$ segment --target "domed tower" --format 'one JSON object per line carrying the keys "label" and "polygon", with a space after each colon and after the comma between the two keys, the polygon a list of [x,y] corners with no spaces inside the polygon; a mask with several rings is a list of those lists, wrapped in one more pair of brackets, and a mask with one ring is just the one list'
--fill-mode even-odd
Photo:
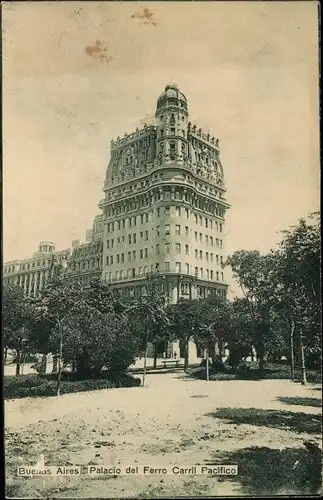
{"label": "domed tower", "polygon": [[180,92],[176,84],[170,84],[165,87],[165,91],[160,95],[157,101],[157,107],[155,115],[155,121],[157,132],[157,148],[156,146],[157,162],[159,165],[175,163],[184,163],[188,153],[187,131],[188,119],[188,113],[187,100],[184,94]]}

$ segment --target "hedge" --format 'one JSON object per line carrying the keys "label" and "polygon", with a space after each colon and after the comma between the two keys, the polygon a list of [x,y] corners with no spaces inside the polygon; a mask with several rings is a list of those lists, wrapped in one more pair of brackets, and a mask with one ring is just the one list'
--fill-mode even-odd
{"label": "hedge", "polygon": [[[31,375],[11,376],[4,377],[4,398],[9,399],[31,397],[41,397],[56,396],[57,386],[57,381],[51,376],[40,376],[32,374]],[[102,389],[108,389],[122,387],[135,387],[141,385],[141,380],[130,375],[122,373],[123,374],[111,374],[111,379],[106,378],[102,378],[82,380],[62,380],[61,385],[61,394],[64,394]],[[105,373],[105,377],[109,376]]]}
{"label": "hedge", "polygon": [[[251,368],[247,370],[237,370],[237,372],[225,373],[219,372],[215,372],[210,365],[210,371],[209,380],[261,380],[259,368]],[[268,364],[265,370],[264,376],[261,378],[272,380],[277,379],[286,380],[290,380],[290,370],[289,366]],[[206,369],[203,365],[198,367],[189,369],[188,374],[196,379],[206,380]],[[307,381],[310,383],[322,383],[322,376],[320,372],[310,370],[312,371],[307,371]],[[301,381],[301,373],[298,368],[295,373],[295,381]]]}

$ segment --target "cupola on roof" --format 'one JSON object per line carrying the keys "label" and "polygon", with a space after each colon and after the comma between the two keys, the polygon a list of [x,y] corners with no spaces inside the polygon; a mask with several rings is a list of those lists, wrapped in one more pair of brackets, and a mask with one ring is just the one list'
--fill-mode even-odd
{"label": "cupola on roof", "polygon": [[164,92],[158,97],[157,104],[157,109],[161,107],[168,101],[174,102],[174,100],[184,103],[184,107],[187,108],[187,100],[184,94],[179,90],[178,86],[174,83],[169,83],[165,88]]}

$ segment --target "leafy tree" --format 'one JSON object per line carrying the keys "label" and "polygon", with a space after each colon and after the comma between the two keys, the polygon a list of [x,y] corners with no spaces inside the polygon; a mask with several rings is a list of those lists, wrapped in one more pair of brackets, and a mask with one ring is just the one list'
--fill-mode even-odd
{"label": "leafy tree", "polygon": [[253,344],[254,338],[253,323],[247,298],[237,298],[230,304],[231,314],[231,324],[230,333],[228,337],[228,342],[229,356],[228,363],[235,369],[244,358],[250,355],[253,360]]}
{"label": "leafy tree", "polygon": [[197,301],[196,306],[197,317],[198,325],[195,331],[195,342],[204,346],[207,347],[208,352],[213,360],[224,355],[224,349],[228,340],[230,329],[230,313],[231,313],[228,301],[224,298],[214,294],[207,296],[207,298]]}
{"label": "leafy tree", "polygon": [[20,369],[24,354],[29,347],[30,339],[30,329],[32,322],[32,309],[28,299],[24,296],[23,291],[19,286],[13,285],[8,285],[3,288],[3,310],[2,310],[4,330],[4,344],[5,348],[13,349],[16,353],[16,375],[20,375]]}
{"label": "leafy tree", "polygon": [[84,291],[86,299],[88,305],[104,314],[107,313],[111,313],[122,314],[127,308],[125,304],[120,300],[120,296],[115,292],[117,291],[112,290],[110,284],[105,283],[99,278],[92,278],[89,285]]}
{"label": "leafy tree", "polygon": [[309,220],[300,219],[297,225],[292,227],[287,231],[283,231],[284,237],[278,249],[274,254],[276,264],[272,279],[275,286],[276,311],[285,319],[289,326],[290,334],[291,358],[294,359],[294,348],[295,334],[297,334],[302,362],[302,382],[306,384],[306,375],[304,349],[309,354],[315,352],[319,359],[321,358],[321,306],[320,283],[320,227],[318,214],[311,214]]}
{"label": "leafy tree", "polygon": [[270,313],[273,306],[273,292],[271,279],[273,272],[275,262],[271,254],[262,256],[258,251],[235,251],[233,255],[228,257],[226,264],[231,266],[235,278],[238,282],[243,292],[252,322],[253,328],[253,342],[256,348],[259,364],[260,373],[263,377],[266,346],[270,340]]}
{"label": "leafy tree", "polygon": [[[161,292],[158,278],[148,280],[147,291],[146,295],[142,295],[132,301],[125,311],[128,316],[130,322],[135,326],[136,334],[138,337],[139,345],[144,346],[145,350],[143,385],[144,386],[146,371],[148,344],[150,341],[154,344],[156,350],[156,343],[168,337],[168,332],[169,320],[166,311],[166,296]],[[155,355],[155,364],[156,362],[156,353]]]}
{"label": "leafy tree", "polygon": [[138,346],[138,339],[131,335],[128,321],[125,315],[117,315],[112,311],[108,313],[102,313],[94,308],[90,310],[85,309],[79,313],[69,317],[65,323],[64,346],[63,358],[66,363],[73,363],[76,359],[76,368],[82,378],[97,377],[103,369],[115,372],[119,372],[124,370],[134,361],[134,354]]}
{"label": "leafy tree", "polygon": [[78,283],[69,283],[59,276],[48,282],[37,302],[37,309],[41,318],[52,324],[51,346],[52,352],[58,354],[58,368],[57,395],[60,395],[60,387],[62,371],[63,348],[64,340],[64,334],[69,330],[69,326],[73,317],[82,312],[90,313],[91,309],[86,302],[83,287]]}
{"label": "leafy tree", "polygon": [[199,323],[197,311],[197,305],[198,301],[189,299],[180,298],[177,304],[169,305],[167,309],[170,321],[170,329],[173,339],[182,342],[184,346],[184,370],[186,371],[188,367],[188,346],[189,340],[194,338],[197,334],[199,330]]}

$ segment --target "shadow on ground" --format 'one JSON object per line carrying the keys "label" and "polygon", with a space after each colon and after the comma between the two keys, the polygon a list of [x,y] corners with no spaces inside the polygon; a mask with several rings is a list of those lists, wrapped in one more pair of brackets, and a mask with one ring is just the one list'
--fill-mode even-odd
{"label": "shadow on ground", "polygon": [[266,410],[255,408],[220,408],[215,412],[207,413],[206,416],[226,420],[229,422],[237,425],[242,424],[246,424],[258,426],[285,429],[301,433],[312,433],[316,434],[320,433],[322,428],[321,421],[321,415],[310,414],[298,412],[271,410]]}
{"label": "shadow on ground", "polygon": [[209,465],[218,464],[231,464],[238,465],[238,476],[226,476],[224,481],[231,481],[238,482],[241,488],[243,494],[262,496],[277,494],[319,494],[322,483],[322,457],[321,453],[312,455],[306,449],[286,448],[282,450],[265,447],[249,447],[232,452],[222,453],[217,453],[204,462]]}
{"label": "shadow on ground", "polygon": [[278,397],[277,399],[281,402],[286,404],[289,405],[308,406],[315,407],[322,407],[322,399],[317,398],[305,397]]}

